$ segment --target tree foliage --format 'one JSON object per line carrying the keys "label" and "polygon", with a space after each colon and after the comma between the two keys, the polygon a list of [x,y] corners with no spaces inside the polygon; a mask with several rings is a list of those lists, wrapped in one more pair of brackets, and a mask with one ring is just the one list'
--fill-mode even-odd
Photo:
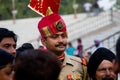
{"label": "tree foliage", "polygon": [[[18,12],[16,16],[16,18],[25,18],[34,17],[38,17],[41,15],[39,15],[35,12],[28,8],[27,5],[28,5],[30,0],[15,0],[15,8]],[[62,14],[69,14],[74,13],[73,6],[73,4],[78,4],[78,7],[77,12],[79,13],[84,11],[83,8],[83,6],[84,2],[88,1],[92,2],[95,0],[61,0],[61,3],[59,13]],[[13,9],[12,4],[12,0],[0,0],[0,20],[11,19],[12,19],[12,11]],[[120,0],[118,2],[118,4],[120,4]]]}

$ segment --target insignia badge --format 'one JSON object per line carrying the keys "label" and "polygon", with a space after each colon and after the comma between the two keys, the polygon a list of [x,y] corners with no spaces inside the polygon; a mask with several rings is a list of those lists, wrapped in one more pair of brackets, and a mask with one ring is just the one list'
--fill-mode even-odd
{"label": "insignia badge", "polygon": [[61,31],[62,30],[64,26],[61,21],[59,21],[56,23],[56,27],[58,31]]}
{"label": "insignia badge", "polygon": [[70,74],[67,75],[67,80],[73,80],[73,76]]}
{"label": "insignia badge", "polygon": [[76,80],[80,80],[80,74],[76,74]]}

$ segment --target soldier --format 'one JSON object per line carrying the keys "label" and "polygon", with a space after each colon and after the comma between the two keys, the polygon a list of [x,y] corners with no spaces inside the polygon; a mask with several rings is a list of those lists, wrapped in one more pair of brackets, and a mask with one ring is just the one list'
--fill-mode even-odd
{"label": "soldier", "polygon": [[42,43],[47,49],[48,50],[52,52],[56,55],[57,55],[62,64],[62,68],[59,78],[61,80],[86,80],[86,66],[83,59],[78,58],[74,56],[69,56],[65,53],[67,41],[67,34],[66,25],[64,21],[60,15],[58,14],[53,13],[53,14],[44,17],[39,21],[38,26],[39,31],[42,37],[41,39]]}
{"label": "soldier", "polygon": [[10,53],[15,56],[16,54],[16,48],[17,36],[14,32],[9,30],[5,28],[0,28],[0,49],[2,49]]}

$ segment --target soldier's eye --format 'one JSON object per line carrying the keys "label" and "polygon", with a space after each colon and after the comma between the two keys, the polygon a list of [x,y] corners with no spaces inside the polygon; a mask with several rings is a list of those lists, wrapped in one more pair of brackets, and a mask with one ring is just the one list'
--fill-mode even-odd
{"label": "soldier's eye", "polygon": [[63,37],[61,38],[66,38],[68,36],[65,34],[60,35]]}
{"label": "soldier's eye", "polygon": [[57,35],[53,35],[49,37],[53,38],[57,38],[59,36]]}

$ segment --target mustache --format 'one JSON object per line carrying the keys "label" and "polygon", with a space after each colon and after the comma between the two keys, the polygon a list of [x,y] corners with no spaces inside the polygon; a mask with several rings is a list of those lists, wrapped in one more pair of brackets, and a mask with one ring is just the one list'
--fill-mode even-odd
{"label": "mustache", "polygon": [[106,77],[102,78],[102,80],[114,80],[114,78],[110,77]]}
{"label": "mustache", "polygon": [[61,42],[61,43],[56,44],[55,47],[62,46],[66,46],[66,44],[65,44]]}

